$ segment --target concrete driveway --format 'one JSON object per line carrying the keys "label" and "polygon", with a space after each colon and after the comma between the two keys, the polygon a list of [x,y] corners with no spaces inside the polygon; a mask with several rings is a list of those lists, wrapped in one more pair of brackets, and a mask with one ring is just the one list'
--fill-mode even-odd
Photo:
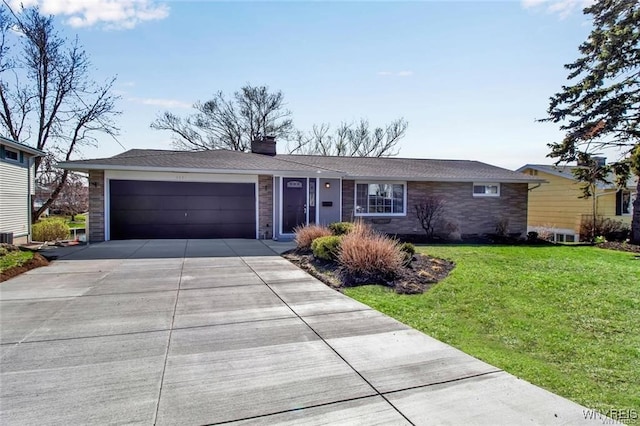
{"label": "concrete driveway", "polygon": [[98,424],[131,423],[167,425],[180,424],[195,425],[231,422],[241,424],[572,424],[585,423],[584,408],[512,376],[406,326],[332,290],[275,254],[282,244],[243,240],[175,240],[167,241],[116,241],[93,245],[72,252],[49,265],[0,284],[1,425],[48,424]]}

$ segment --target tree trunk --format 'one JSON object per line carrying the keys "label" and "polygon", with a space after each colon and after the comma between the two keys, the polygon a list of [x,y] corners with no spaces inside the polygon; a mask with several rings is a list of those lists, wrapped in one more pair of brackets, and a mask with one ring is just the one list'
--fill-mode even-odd
{"label": "tree trunk", "polygon": [[54,190],[51,194],[47,201],[38,209],[32,209],[32,223],[36,223],[41,215],[50,207],[57,198],[66,183],[69,171],[65,169],[62,175]]}
{"label": "tree trunk", "polygon": [[636,190],[636,196],[635,200],[633,204],[633,213],[631,229],[631,243],[640,245],[640,176],[639,174]]}

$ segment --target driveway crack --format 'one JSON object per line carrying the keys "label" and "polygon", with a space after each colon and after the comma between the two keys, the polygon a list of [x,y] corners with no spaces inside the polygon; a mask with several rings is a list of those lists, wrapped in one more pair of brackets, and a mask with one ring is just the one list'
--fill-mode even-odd
{"label": "driveway crack", "polygon": [[166,369],[168,361],[168,356],[170,348],[171,342],[172,334],[174,327],[175,319],[179,297],[181,289],[181,284],[188,244],[189,244],[189,240],[187,240],[182,258],[182,262],[176,295],[168,338],[167,343],[164,362],[162,372],[157,402],[153,420],[153,425],[156,425],[158,417],[164,381]]}
{"label": "driveway crack", "polygon": [[309,324],[265,281],[260,276],[251,265],[246,262],[244,258],[240,257],[245,265],[250,268],[267,287],[289,310],[306,326],[337,356],[369,386],[370,386],[373,391],[386,402],[400,415],[410,424],[413,425],[415,424],[408,418],[382,393],[368,380],[353,366],[332,346]]}

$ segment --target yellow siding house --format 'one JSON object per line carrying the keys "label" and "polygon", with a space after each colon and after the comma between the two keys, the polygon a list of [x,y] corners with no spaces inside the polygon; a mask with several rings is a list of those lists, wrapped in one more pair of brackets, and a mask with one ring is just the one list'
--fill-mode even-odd
{"label": "yellow siding house", "polygon": [[625,189],[618,189],[614,183],[608,184],[601,183],[597,185],[595,198],[581,198],[583,183],[577,181],[571,172],[576,166],[559,166],[531,164],[520,167],[517,171],[543,179],[548,182],[530,188],[528,202],[528,231],[553,234],[553,240],[561,242],[573,242],[579,239],[581,221],[585,218],[593,217],[594,204],[598,216],[622,222],[630,226],[631,221],[633,201],[637,195],[635,181],[630,180]]}

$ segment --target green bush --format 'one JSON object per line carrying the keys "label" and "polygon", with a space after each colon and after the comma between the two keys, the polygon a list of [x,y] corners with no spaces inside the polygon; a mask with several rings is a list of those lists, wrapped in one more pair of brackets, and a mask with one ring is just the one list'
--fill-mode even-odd
{"label": "green bush", "polygon": [[69,227],[63,219],[46,219],[48,220],[43,220],[33,225],[32,230],[32,237],[34,241],[39,241],[43,242],[48,241],[53,241],[61,239],[67,239],[69,236]]}
{"label": "green bush", "polygon": [[405,264],[409,264],[412,260],[416,252],[415,246],[412,243],[406,242],[399,246],[400,250],[403,252],[405,259]]}
{"label": "green bush", "polygon": [[415,255],[416,251],[415,247],[412,243],[406,242],[400,245],[400,250],[406,253],[411,256]]}
{"label": "green bush", "polygon": [[311,246],[314,256],[321,259],[328,260],[332,260],[336,259],[342,238],[339,236],[326,236],[317,238],[312,242]]}
{"label": "green bush", "polygon": [[333,234],[334,235],[345,235],[349,233],[353,230],[354,226],[355,225],[351,222],[335,222],[328,225],[328,227]]}

